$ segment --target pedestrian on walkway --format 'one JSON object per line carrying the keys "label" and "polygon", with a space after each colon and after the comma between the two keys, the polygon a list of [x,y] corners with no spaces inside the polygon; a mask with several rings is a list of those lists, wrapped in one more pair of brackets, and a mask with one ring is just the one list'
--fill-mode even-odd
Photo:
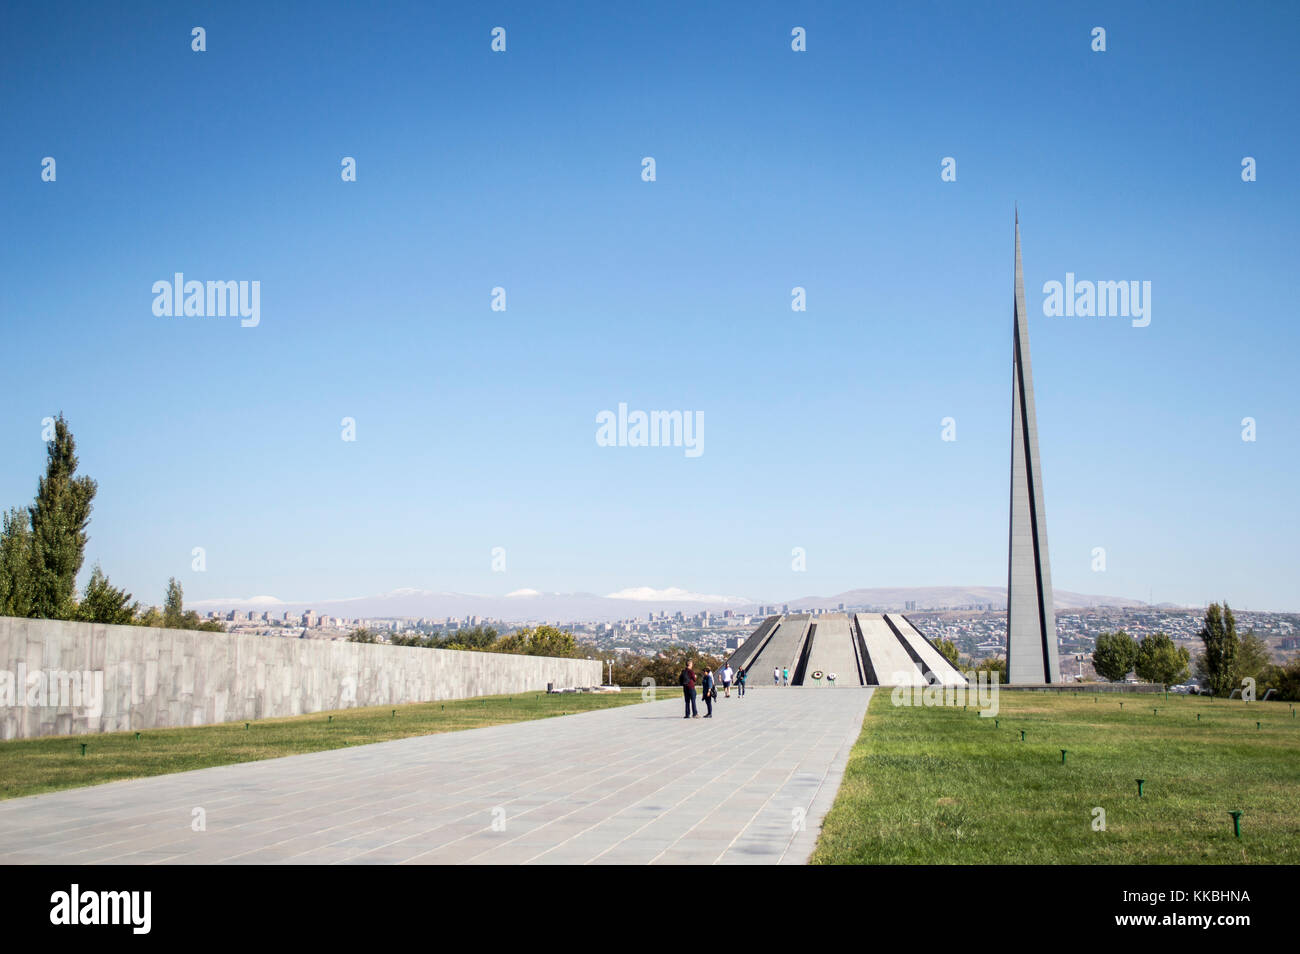
{"label": "pedestrian on walkway", "polygon": [[774,667],[774,686],[780,686],[781,682],[781,671],[779,667]]}
{"label": "pedestrian on walkway", "polygon": [[831,687],[834,687],[836,676],[834,672],[830,672],[827,677]]}
{"label": "pedestrian on walkway", "polygon": [[730,690],[734,676],[734,672],[727,663],[721,672],[721,676],[724,689],[724,697],[730,698]]}
{"label": "pedestrian on walkway", "polygon": [[679,682],[683,689],[685,706],[685,718],[699,718],[696,706],[696,674],[693,668],[693,660],[686,662],[686,667],[679,676]]}
{"label": "pedestrian on walkway", "polygon": [[789,686],[789,672],[788,667],[782,667],[782,686]]}
{"label": "pedestrian on walkway", "polygon": [[747,677],[747,670],[742,668],[737,672],[736,679],[736,684],[738,691],[738,696],[743,697],[745,693],[745,689]]}
{"label": "pedestrian on walkway", "polygon": [[715,680],[711,671],[705,670],[702,676],[702,680],[701,684],[703,693],[703,698],[707,707],[707,713],[703,718],[712,718],[713,712],[713,701],[717,696]]}

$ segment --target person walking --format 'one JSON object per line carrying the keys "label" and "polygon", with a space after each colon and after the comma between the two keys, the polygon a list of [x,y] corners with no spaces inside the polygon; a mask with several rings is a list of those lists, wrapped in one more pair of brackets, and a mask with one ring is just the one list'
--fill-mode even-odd
{"label": "person walking", "polygon": [[738,697],[743,697],[745,693],[745,689],[747,677],[747,670],[742,668],[737,672],[736,679],[736,684],[738,691]]}
{"label": "person walking", "polygon": [[788,667],[782,667],[782,686],[789,686],[789,672]]}
{"label": "person walking", "polygon": [[779,667],[774,667],[774,686],[780,686],[781,682],[781,671]]}
{"label": "person walking", "polygon": [[696,674],[693,668],[693,660],[687,662],[685,668],[680,675],[679,682],[683,689],[685,706],[685,718],[699,718],[696,705]]}
{"label": "person walking", "polygon": [[711,671],[705,670],[702,677],[702,684],[703,698],[707,707],[707,713],[703,718],[712,718],[713,712],[713,706],[712,702],[717,696],[715,680]]}
{"label": "person walking", "polygon": [[730,698],[730,690],[734,676],[734,672],[728,664],[724,668],[721,673],[722,682],[724,687],[724,697]]}

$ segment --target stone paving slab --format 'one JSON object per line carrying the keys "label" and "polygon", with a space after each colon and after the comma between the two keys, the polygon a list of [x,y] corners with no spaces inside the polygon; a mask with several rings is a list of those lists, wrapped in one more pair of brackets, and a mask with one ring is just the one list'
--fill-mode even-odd
{"label": "stone paving slab", "polygon": [[[759,864],[807,862],[861,728],[871,688],[762,688],[716,702],[714,719],[683,720],[679,693],[669,701],[347,748],[115,783],[0,802],[0,863],[115,864],[460,864]],[[205,812],[206,830],[191,830],[195,808]]]}

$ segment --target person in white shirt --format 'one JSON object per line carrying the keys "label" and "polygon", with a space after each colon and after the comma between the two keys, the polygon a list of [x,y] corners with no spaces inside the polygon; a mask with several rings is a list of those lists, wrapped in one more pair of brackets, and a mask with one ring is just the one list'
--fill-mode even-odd
{"label": "person in white shirt", "polygon": [[734,676],[734,672],[728,664],[723,669],[720,674],[724,687],[724,697],[730,698],[730,689]]}
{"label": "person in white shirt", "polygon": [[779,686],[781,678],[781,671],[779,667],[774,667],[774,685]]}

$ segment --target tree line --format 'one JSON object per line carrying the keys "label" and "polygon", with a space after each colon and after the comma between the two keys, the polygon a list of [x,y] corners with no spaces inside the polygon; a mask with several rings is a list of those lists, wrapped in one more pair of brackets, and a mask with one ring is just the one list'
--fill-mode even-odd
{"label": "tree line", "polygon": [[[390,645],[459,650],[465,650],[573,658],[583,658],[594,653],[578,643],[572,635],[548,624],[520,629],[502,635],[493,627],[476,626],[441,635],[394,635],[387,640]],[[377,643],[382,641],[377,633],[364,627],[349,633],[348,641],[364,643]]]}
{"label": "tree line", "polygon": [[83,565],[88,526],[98,483],[88,476],[77,476],[76,442],[61,412],[53,422],[47,445],[46,473],[39,478],[35,501],[26,507],[14,507],[3,513],[0,528],[0,614],[5,616],[222,631],[218,623],[201,621],[195,611],[184,611],[182,586],[174,577],[169,580],[163,608],[142,608],[130,593],[113,586],[98,564],[94,566],[84,590],[78,595],[75,581]]}
{"label": "tree line", "polygon": [[1131,671],[1141,680],[1167,686],[1185,681],[1191,669],[1209,692],[1216,696],[1228,696],[1248,678],[1255,680],[1257,693],[1260,697],[1270,688],[1276,689],[1278,698],[1294,701],[1300,699],[1300,659],[1284,665],[1275,664],[1265,641],[1251,630],[1238,637],[1234,615],[1226,602],[1210,604],[1199,634],[1204,649],[1193,657],[1186,648],[1176,646],[1167,634],[1157,632],[1138,641],[1122,630],[1099,635],[1092,659],[1098,675],[1110,681],[1122,681]]}

